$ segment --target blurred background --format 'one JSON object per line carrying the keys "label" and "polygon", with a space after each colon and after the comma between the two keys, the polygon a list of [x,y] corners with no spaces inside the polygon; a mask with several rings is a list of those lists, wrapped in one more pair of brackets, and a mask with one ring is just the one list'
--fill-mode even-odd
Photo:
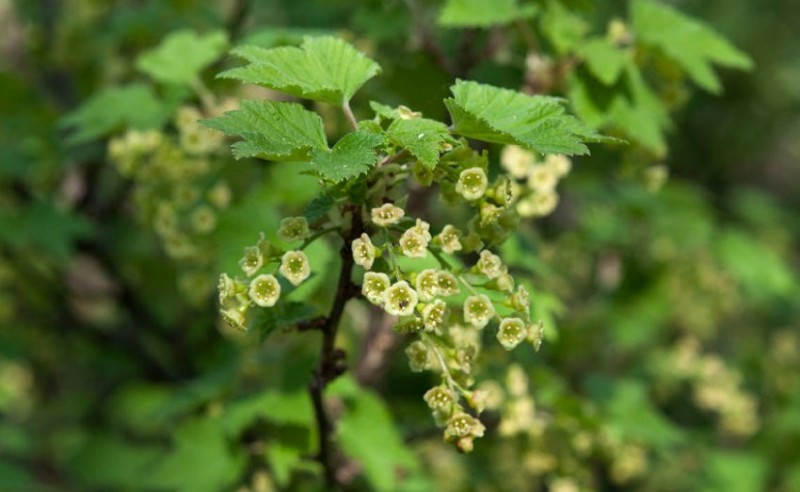
{"label": "blurred background", "polygon": [[[317,336],[289,332],[292,321],[308,314],[288,312],[278,319],[256,320],[247,336],[227,331],[218,320],[215,282],[220,272],[234,272],[243,247],[254,244],[261,231],[273,238],[281,217],[300,214],[319,191],[317,182],[294,166],[232,159],[223,138],[194,122],[248,98],[277,97],[269,92],[213,79],[230,63],[226,49],[244,42],[268,47],[299,43],[303,35],[339,34],[376,59],[385,71],[353,101],[357,117],[370,118],[369,100],[406,105],[432,118],[447,118],[442,100],[457,77],[526,91],[568,96],[579,116],[631,145],[592,148],[593,156],[574,159],[572,171],[559,187],[561,201],[552,216],[526,222],[502,248],[503,258],[531,288],[534,314],[546,324],[542,351],[485,349],[481,377],[493,397],[485,422],[489,430],[471,455],[461,455],[443,442],[421,397],[435,377],[411,372],[403,352],[407,339],[377,330],[384,321],[364,304],[349,303],[339,342],[348,352],[351,375],[335,388],[342,459],[339,477],[348,490],[527,491],[799,491],[800,475],[800,53],[797,49],[800,4],[791,0],[750,1],[686,0],[663,2],[720,34],[752,60],[707,53],[711,76],[661,45],[651,32],[668,32],[673,18],[631,18],[632,2],[547,1],[521,2],[535,14],[489,27],[442,21],[443,1],[357,0],[0,0],[0,362],[0,490],[321,490],[320,471],[311,459],[317,437],[304,384],[317,356]],[[319,274],[292,295],[325,311],[336,280],[338,244],[319,242],[307,251]],[[631,60],[623,77],[606,83],[582,41],[608,39]],[[181,59],[202,68],[198,76],[178,80],[157,70],[165,36],[182,32]],[[329,106],[314,106],[325,118],[330,139],[345,132],[345,121]],[[421,216],[442,222],[436,199],[420,204]],[[686,50],[719,42],[700,36]],[[502,148],[491,146],[492,166],[498,167]]]}

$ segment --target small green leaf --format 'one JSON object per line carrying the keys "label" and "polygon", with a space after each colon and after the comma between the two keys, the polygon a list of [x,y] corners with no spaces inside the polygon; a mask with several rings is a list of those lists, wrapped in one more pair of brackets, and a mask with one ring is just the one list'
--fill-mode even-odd
{"label": "small green leaf", "polygon": [[638,40],[646,44],[654,45],[679,64],[694,82],[704,89],[712,93],[719,93],[723,89],[712,67],[713,64],[747,70],[753,67],[752,60],[709,27],[681,13],[668,5],[647,0],[635,0],[631,6],[632,24]]}
{"label": "small green leaf", "polygon": [[188,85],[197,77],[199,73],[222,55],[228,45],[227,36],[223,31],[217,31],[204,35],[200,35],[190,30],[181,30],[170,34],[155,48],[144,53],[137,59],[137,68],[159,82],[170,84]]}
{"label": "small green leaf", "polygon": [[477,83],[459,80],[451,89],[455,97],[446,99],[445,103],[453,119],[455,133],[474,139],[501,144],[516,144],[542,153],[585,154],[589,152],[584,142],[613,141],[597,134],[572,115],[565,114],[564,100],[545,96],[530,96],[514,91]]}
{"label": "small green leaf", "polygon": [[359,52],[345,41],[332,37],[322,37],[318,38],[306,37],[300,47],[283,47],[268,49],[255,46],[243,46],[233,50],[233,54],[248,61],[247,65],[222,72],[219,77],[239,80],[243,82],[261,85],[299,97],[340,105],[348,101],[361,86],[381,71],[377,63]]}
{"label": "small green leaf", "polygon": [[313,223],[323,217],[334,205],[334,200],[330,195],[324,194],[313,199],[306,207],[304,214],[309,223]]}
{"label": "small green leaf", "polygon": [[330,150],[318,150],[313,153],[312,160],[313,170],[326,179],[336,182],[354,178],[365,173],[376,164],[376,153],[374,149],[384,143],[382,136],[377,134],[363,131],[356,131],[346,135]]}
{"label": "small green leaf", "polygon": [[588,41],[579,48],[578,52],[579,56],[583,57],[590,72],[600,81],[606,85],[611,85],[617,80],[623,71],[627,60],[625,53],[610,41],[602,38],[599,38]]}
{"label": "small green leaf", "polygon": [[518,0],[448,0],[441,12],[438,21],[440,25],[447,27],[485,27],[510,23],[515,20],[532,17],[536,12],[536,7],[532,5],[519,6]]}
{"label": "small green leaf", "polygon": [[292,326],[313,316],[314,310],[312,307],[304,303],[291,301],[293,302],[283,302],[276,306],[270,309],[258,309],[250,326],[258,330],[259,338],[263,341],[272,334],[276,330]]}
{"label": "small green leaf", "polygon": [[139,130],[158,128],[162,125],[167,116],[162,108],[161,102],[150,87],[142,84],[132,84],[104,90],[93,96],[76,110],[66,115],[62,120],[61,124],[68,127],[73,127],[75,131],[68,137],[68,142],[72,144],[78,144],[87,142],[127,126]]}
{"label": "small green leaf", "polygon": [[438,162],[442,144],[448,140],[450,136],[447,126],[440,122],[423,118],[416,118],[412,119],[396,119],[389,127],[386,132],[389,141],[393,144],[406,149],[428,168],[434,168]]}
{"label": "small green leaf", "polygon": [[291,103],[267,101],[242,101],[241,108],[212,119],[203,121],[204,125],[221,131],[229,135],[240,136],[245,140],[232,145],[235,158],[256,157],[277,161],[309,159],[311,150],[328,150],[322,119],[316,114],[305,109],[297,103]]}
{"label": "small green leaf", "polygon": [[257,419],[262,418],[277,425],[290,425],[304,427],[310,427],[313,423],[313,409],[307,391],[299,391],[287,393],[273,391],[267,391],[254,396],[232,402],[229,407],[224,419],[226,432],[232,436],[238,435]]}

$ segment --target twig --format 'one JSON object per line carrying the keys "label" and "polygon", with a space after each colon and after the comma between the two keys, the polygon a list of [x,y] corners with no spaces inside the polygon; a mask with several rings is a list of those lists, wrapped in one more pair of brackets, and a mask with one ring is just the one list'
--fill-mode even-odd
{"label": "twig", "polygon": [[331,440],[333,429],[333,425],[324,405],[324,391],[327,385],[345,371],[344,360],[344,351],[335,348],[335,340],[339,324],[346,304],[356,293],[351,281],[351,276],[354,263],[351,247],[351,241],[363,232],[360,208],[352,207],[352,225],[349,231],[341,236],[344,242],[340,251],[342,260],[338,284],[332,308],[324,323],[318,320],[314,324],[319,325],[322,333],[322,341],[318,363],[311,376],[308,386],[314,409],[319,438],[319,448],[317,459],[323,468],[327,490],[332,490],[338,487],[333,457]]}

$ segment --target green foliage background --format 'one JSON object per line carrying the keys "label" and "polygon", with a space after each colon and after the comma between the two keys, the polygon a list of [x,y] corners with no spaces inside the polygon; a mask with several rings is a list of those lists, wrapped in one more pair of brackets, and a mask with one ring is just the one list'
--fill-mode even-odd
{"label": "green foliage background", "polygon": [[[243,246],[253,244],[262,230],[273,240],[281,217],[300,214],[317,195],[317,180],[293,165],[215,155],[212,176],[230,183],[233,203],[220,213],[213,234],[201,242],[204,262],[180,260],[167,253],[152,224],[137,214],[134,197],[142,183],[123,175],[109,157],[108,142],[129,129],[161,129],[175,135],[173,118],[182,104],[200,105],[209,94],[263,99],[213,74],[236,65],[224,53],[244,41],[266,47],[300,44],[303,35],[340,34],[380,63],[384,73],[357,94],[352,104],[357,117],[371,118],[370,100],[408,107],[444,121],[449,87],[457,78],[566,96],[582,120],[630,143],[626,146],[592,146],[592,155],[575,159],[557,211],[545,219],[525,222],[501,253],[531,288],[535,316],[546,322],[544,348],[489,359],[483,373],[506,391],[505,405],[487,416],[488,434],[470,455],[460,455],[442,442],[421,396],[434,381],[408,370],[401,337],[379,374],[355,374],[337,381],[327,394],[339,402],[338,444],[348,460],[344,478],[351,490],[505,490],[800,491],[800,214],[800,63],[792,20],[800,15],[796,1],[497,1],[488,12],[485,1],[411,2],[381,0],[211,1],[0,0],[0,153],[0,490],[320,490],[320,470],[312,460],[317,433],[304,385],[316,358],[317,335],[291,332],[291,324],[309,314],[291,305],[243,338],[221,329],[211,288],[219,271],[234,271]],[[307,251],[317,274],[292,297],[324,312],[336,283],[336,244],[317,243]],[[372,313],[351,302],[339,339],[355,369]],[[627,19],[637,47],[633,57],[609,41],[605,28],[612,18]],[[341,136],[347,122],[323,104],[328,136]],[[525,56],[535,47],[552,63],[547,70],[532,69]],[[420,208],[435,220],[445,214],[432,199]],[[690,23],[659,7],[668,3],[697,20]],[[501,145],[490,145],[491,166],[498,167]],[[658,186],[660,165],[669,167],[668,183]],[[534,401],[532,417],[513,402]],[[520,370],[529,384],[515,393]]]}

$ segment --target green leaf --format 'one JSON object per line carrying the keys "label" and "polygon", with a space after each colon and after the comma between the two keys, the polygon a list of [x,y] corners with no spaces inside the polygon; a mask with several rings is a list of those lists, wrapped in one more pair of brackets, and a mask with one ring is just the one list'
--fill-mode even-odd
{"label": "green leaf", "polygon": [[323,217],[333,206],[335,202],[330,195],[324,194],[313,199],[307,206],[303,214],[310,224]]}
{"label": "green leaf", "polygon": [[174,448],[163,456],[146,480],[149,488],[163,488],[175,490],[210,491],[226,490],[231,487],[241,472],[245,463],[242,455],[234,454],[229,448],[224,435],[222,422],[214,418],[195,418],[184,423],[174,431]]}
{"label": "green leaf", "polygon": [[313,409],[306,391],[287,392],[267,391],[258,395],[233,402],[229,406],[224,421],[226,432],[235,437],[260,417],[277,425],[291,425],[303,427],[309,427],[313,424],[314,418]]}
{"label": "green leaf", "polygon": [[258,331],[259,337],[262,341],[269,337],[274,331],[294,325],[313,316],[315,310],[310,306],[300,302],[283,302],[270,309],[258,309],[250,326]]}
{"label": "green leaf", "polygon": [[87,142],[125,127],[141,130],[159,128],[167,117],[158,98],[150,87],[142,84],[132,84],[124,86],[108,89],[102,91],[93,96],[77,109],[63,117],[61,125],[74,128],[74,132],[68,138],[69,144],[78,144]]}
{"label": "green leaf", "polygon": [[570,52],[580,46],[589,28],[588,24],[579,16],[573,13],[560,2],[556,1],[550,1],[541,19],[541,27],[545,36],[553,45],[558,54],[565,54]]}
{"label": "green leaf", "polygon": [[330,29],[313,28],[281,27],[268,27],[252,32],[242,39],[241,45],[253,45],[265,48],[273,48],[278,46],[293,45],[300,45],[306,37],[315,37],[330,36],[335,33]]}
{"label": "green leaf", "polygon": [[504,144],[516,144],[545,154],[556,153],[571,155],[590,153],[584,142],[613,141],[600,136],[573,116],[566,114],[563,99],[544,96],[530,96],[514,91],[477,83],[459,80],[451,89],[455,97],[446,99],[445,103],[453,119],[454,133],[482,141]]}
{"label": "green leaf", "polygon": [[89,437],[72,459],[66,464],[80,484],[86,488],[96,489],[100,488],[105,489],[140,488],[142,484],[142,476],[150,472],[158,462],[163,449],[150,445],[129,443],[118,437],[98,434]]}
{"label": "green leaf", "polygon": [[398,471],[413,472],[419,467],[413,454],[405,445],[389,410],[380,398],[374,394],[360,388],[350,378],[342,377],[329,387],[329,394],[344,396],[346,403],[346,409],[338,425],[338,438],[342,448],[348,456],[356,460],[362,465],[364,473],[374,490],[387,491],[399,490]]}
{"label": "green leaf", "polygon": [[713,64],[746,70],[752,68],[752,60],[709,27],[667,5],[647,0],[632,1],[632,24],[638,40],[646,44],[654,45],[679,64],[686,71],[690,78],[702,88],[713,93],[719,93],[722,88],[712,66]]}
{"label": "green leaf", "polygon": [[495,25],[506,24],[515,20],[532,17],[537,9],[532,5],[518,6],[518,0],[448,0],[441,12],[438,21],[440,25],[448,27],[487,27]]}
{"label": "green leaf", "polygon": [[666,151],[665,131],[670,128],[669,116],[659,98],[646,84],[637,66],[629,62],[626,66],[623,77],[611,87],[605,86],[598,82],[596,77],[591,76],[584,70],[578,70],[570,79],[569,97],[575,110],[586,123],[594,128],[611,126],[623,131],[626,137],[635,140],[658,155],[663,156]]}
{"label": "green leaf", "polygon": [[374,149],[384,143],[382,136],[377,134],[363,131],[356,131],[346,135],[330,150],[314,151],[312,158],[313,170],[326,179],[336,182],[354,178],[369,171],[376,163],[377,156]]}
{"label": "green leaf", "polygon": [[30,249],[43,251],[61,261],[67,261],[71,256],[75,242],[79,239],[89,237],[92,231],[92,224],[80,216],[60,210],[55,204],[44,202],[34,202],[18,214],[9,209],[0,210],[0,244],[6,244],[19,249]]}
{"label": "green leaf", "polygon": [[590,72],[600,81],[606,85],[611,85],[619,78],[625,67],[627,58],[624,52],[613,44],[611,41],[603,38],[599,38],[588,41],[579,48],[578,52],[579,56],[583,57]]}
{"label": "green leaf", "polygon": [[190,30],[181,30],[170,34],[156,47],[140,55],[136,63],[137,68],[157,81],[169,84],[188,85],[198,76],[200,72],[221,56],[228,46],[227,35],[222,31],[217,31],[204,35],[200,35]]}
{"label": "green leaf", "polygon": [[388,138],[391,143],[406,149],[428,168],[434,168],[438,162],[442,144],[448,140],[450,136],[447,126],[440,122],[424,118],[416,118],[412,119],[396,119],[389,127],[386,132]]}
{"label": "green leaf", "polygon": [[245,140],[232,145],[235,158],[256,157],[277,161],[294,160],[307,160],[312,150],[328,150],[322,119],[317,114],[307,110],[297,103],[265,101],[242,101],[240,109],[226,113],[218,117],[203,121],[204,125],[221,131],[229,135],[240,136]]}
{"label": "green leaf", "polygon": [[705,470],[709,483],[701,492],[749,492],[767,490],[766,483],[768,476],[769,466],[764,457],[753,453],[729,451],[716,451],[707,456],[705,463]]}
{"label": "green leaf", "polygon": [[248,61],[247,65],[222,72],[219,77],[239,80],[243,82],[261,85],[298,97],[326,102],[339,105],[346,103],[361,86],[381,71],[377,63],[359,52],[345,41],[332,37],[322,37],[318,38],[306,37],[300,47],[283,47],[268,49],[255,46],[243,46],[232,50],[233,54]]}

